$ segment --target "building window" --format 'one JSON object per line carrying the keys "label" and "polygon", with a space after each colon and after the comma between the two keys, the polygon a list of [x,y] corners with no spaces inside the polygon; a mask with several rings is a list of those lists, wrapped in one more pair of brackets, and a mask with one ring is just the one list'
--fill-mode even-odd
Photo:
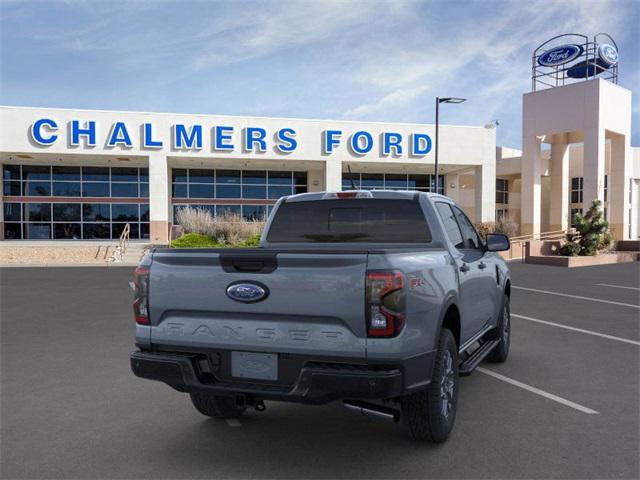
{"label": "building window", "polygon": [[6,201],[4,205],[5,225],[5,239],[83,239],[87,240],[96,239],[115,239],[119,237],[128,222],[131,228],[130,239],[149,239],[149,203],[128,203],[40,202],[12,202]]}
{"label": "building window", "polygon": [[103,197],[148,198],[148,169],[135,167],[50,166],[34,165],[3,165],[3,176],[4,196]]}
{"label": "building window", "polygon": [[497,209],[496,210],[496,220],[500,220],[508,218],[508,209],[506,208],[499,208]]}
{"label": "building window", "polygon": [[173,215],[174,223],[177,223],[177,215],[180,210],[189,207],[206,211],[210,213],[213,217],[225,214],[234,214],[242,216],[247,220],[256,220],[261,221],[266,219],[270,213],[274,205],[258,205],[244,204],[240,205],[228,204],[223,205],[190,203],[188,204],[173,204]]}
{"label": "building window", "polygon": [[[414,190],[427,192],[436,191],[435,176],[428,174],[424,175],[404,174],[363,173],[362,173],[343,173],[342,178],[342,190],[350,190],[355,186],[356,189],[373,190],[379,189],[392,190]],[[437,192],[444,195],[444,175],[439,175],[438,182]]]}
{"label": "building window", "polygon": [[573,177],[571,180],[571,203],[583,203],[583,177]]}
{"label": "building window", "polygon": [[583,214],[582,213],[582,208],[573,208],[571,209],[570,218],[570,222],[571,228],[575,228],[576,226],[574,219],[574,215],[577,213]]}
{"label": "building window", "polygon": [[[54,166],[30,165],[3,165],[5,235],[5,239],[117,239],[128,222],[131,228],[130,238],[149,238],[149,206],[146,200],[148,196],[148,169],[134,167]],[[12,197],[43,197],[41,202],[27,201],[23,198],[10,199]],[[99,201],[84,201],[95,196]]]}
{"label": "building window", "polygon": [[504,179],[496,179],[496,203],[501,204],[508,204],[508,180]]}
{"label": "building window", "polygon": [[[263,220],[269,213],[272,206],[280,197],[307,192],[307,172],[293,171],[259,170],[205,169],[190,169],[173,168],[172,173],[172,199],[190,199],[188,203],[174,203],[173,210],[174,224],[176,220],[178,210],[187,206],[207,210],[213,217],[225,213],[234,213],[240,215],[249,220]],[[239,200],[237,204],[220,204],[215,201],[220,199],[229,200]],[[252,204],[250,200],[260,200],[267,204]]]}
{"label": "building window", "polygon": [[608,200],[608,175],[605,175],[604,178],[604,202],[607,202]]}

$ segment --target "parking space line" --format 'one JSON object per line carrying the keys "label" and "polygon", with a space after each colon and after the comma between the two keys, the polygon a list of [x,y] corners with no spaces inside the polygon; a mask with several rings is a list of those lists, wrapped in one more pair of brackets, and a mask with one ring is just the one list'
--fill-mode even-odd
{"label": "parking space line", "polygon": [[528,391],[546,398],[589,415],[599,414],[599,412],[589,408],[542,390],[497,373],[491,370],[479,367],[476,370],[492,377],[510,384]]}
{"label": "parking space line", "polygon": [[581,296],[562,293],[525,287],[516,286],[512,286],[512,288],[516,289],[541,293],[572,298],[589,301],[609,304],[640,309],[640,305],[629,304],[607,300],[595,298]]}
{"label": "parking space line", "polygon": [[511,313],[511,316],[521,319],[546,325],[552,326],[569,330],[591,335],[612,340],[630,344],[640,346],[640,341],[637,341],[600,333],[593,331],[578,328],[556,323],[534,318],[521,315],[513,313]]}
{"label": "parking space line", "polygon": [[636,287],[623,286],[619,285],[609,284],[601,283],[597,283],[596,286],[602,286],[614,288],[627,289],[631,290],[640,291],[640,288]]}
{"label": "parking space line", "polygon": [[229,418],[225,420],[229,427],[241,427],[241,424],[238,419],[232,418]]}

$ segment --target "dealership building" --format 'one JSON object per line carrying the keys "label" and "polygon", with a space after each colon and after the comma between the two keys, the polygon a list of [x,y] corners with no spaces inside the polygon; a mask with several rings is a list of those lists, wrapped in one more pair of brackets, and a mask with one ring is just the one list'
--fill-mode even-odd
{"label": "dealership building", "polygon": [[[586,69],[580,81],[566,82],[569,61],[578,61],[583,54],[588,62],[599,43],[586,39],[584,47],[576,44],[542,48],[534,57],[532,91],[523,95],[523,150],[496,146],[495,126],[439,126],[437,138],[434,125],[366,122],[13,107],[0,107],[0,163],[2,170],[0,221],[0,240],[116,240],[129,223],[131,238],[155,244],[168,243],[178,208],[190,205],[210,211],[214,216],[231,211],[252,220],[264,218],[278,198],[297,193],[355,188],[429,191],[443,193],[458,202],[474,222],[489,222],[507,216],[519,225],[521,234],[529,235],[569,229],[573,212],[586,210],[594,199],[601,199],[615,239],[637,239],[640,235],[640,150],[631,146],[631,91],[617,85],[617,63],[600,72]],[[436,180],[434,166],[436,137],[438,141],[439,176]]]}

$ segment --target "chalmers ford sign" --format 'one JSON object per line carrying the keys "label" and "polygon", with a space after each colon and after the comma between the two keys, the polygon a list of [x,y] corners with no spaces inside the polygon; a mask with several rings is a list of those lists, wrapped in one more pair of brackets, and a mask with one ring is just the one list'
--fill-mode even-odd
{"label": "chalmers ford sign", "polygon": [[[287,126],[271,131],[259,126],[250,126],[239,129],[229,125],[173,124],[169,131],[161,131],[152,123],[147,123],[132,125],[123,121],[115,121],[108,125],[100,125],[94,120],[87,121],[73,120],[65,124],[52,118],[38,118],[30,126],[29,131],[30,139],[41,148],[53,145],[60,141],[61,130],[66,129],[68,144],[72,147],[95,147],[99,141],[107,148],[117,148],[126,149],[134,147],[134,134],[139,135],[139,142],[135,145],[145,150],[155,150],[170,148],[175,151],[201,151],[206,148],[218,152],[232,152],[237,151],[260,153],[271,150],[278,154],[284,155],[296,152],[299,146],[296,129]],[[397,132],[383,132],[377,136],[366,130],[359,130],[345,135],[342,129],[326,129],[321,132],[322,154],[327,155],[334,153],[337,147],[344,143],[352,154],[361,156],[377,153],[384,156],[397,156],[405,154],[415,157],[423,157],[430,153],[432,146],[432,139],[428,134],[417,132],[403,135]]]}

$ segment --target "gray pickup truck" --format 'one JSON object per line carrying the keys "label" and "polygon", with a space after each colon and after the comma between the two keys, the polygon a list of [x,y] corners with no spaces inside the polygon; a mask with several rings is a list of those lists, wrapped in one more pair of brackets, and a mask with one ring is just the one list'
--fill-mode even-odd
{"label": "gray pickup truck", "polygon": [[509,238],[493,233],[482,240],[464,213],[446,196],[416,192],[382,191],[350,191],[293,195],[279,199],[269,218],[258,249],[155,249],[146,256],[136,270],[134,307],[137,351],[131,354],[131,368],[138,377],[162,381],[179,391],[189,393],[196,409],[204,415],[219,418],[239,417],[247,407],[265,410],[264,399],[319,404],[339,400],[352,410],[398,421],[402,417],[415,439],[444,442],[453,428],[460,376],[469,375],[483,359],[503,363],[508,356],[510,336],[510,276],[505,262],[494,252],[509,249]]}

